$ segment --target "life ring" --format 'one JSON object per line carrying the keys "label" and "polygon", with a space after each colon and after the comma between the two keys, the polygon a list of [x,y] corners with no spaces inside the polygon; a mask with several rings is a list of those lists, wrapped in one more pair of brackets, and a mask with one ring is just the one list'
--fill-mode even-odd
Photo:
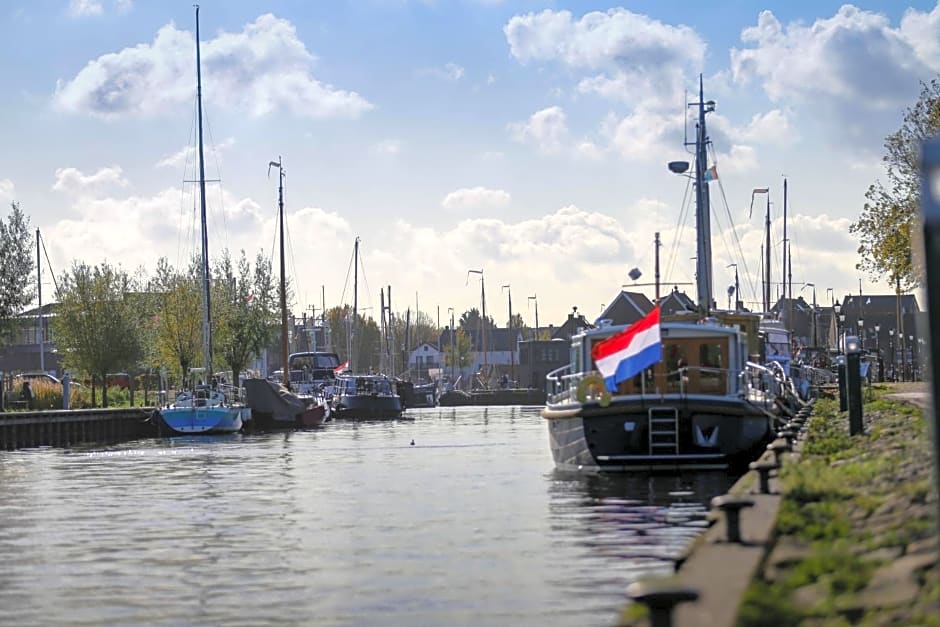
{"label": "life ring", "polygon": [[599,406],[604,407],[610,406],[611,400],[611,395],[607,388],[606,383],[600,375],[596,374],[589,374],[580,380],[577,386],[576,395],[577,400],[582,403],[586,402],[589,394],[595,397],[599,397]]}

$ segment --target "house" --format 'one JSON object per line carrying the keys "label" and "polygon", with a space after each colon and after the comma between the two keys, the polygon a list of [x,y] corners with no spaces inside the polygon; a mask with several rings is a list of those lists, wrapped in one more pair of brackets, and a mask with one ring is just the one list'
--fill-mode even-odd
{"label": "house", "polygon": [[[51,303],[22,312],[15,318],[16,326],[11,344],[0,350],[0,371],[8,373],[43,370],[57,377],[62,372],[61,357],[56,348],[54,334],[49,319],[55,315],[56,303]],[[42,353],[40,356],[40,319],[42,323]]]}
{"label": "house", "polygon": [[412,381],[430,381],[432,378],[432,371],[439,371],[444,368],[444,352],[439,349],[438,346],[427,342],[424,342],[409,352],[407,362]]}
{"label": "house", "polygon": [[599,320],[609,320],[612,325],[632,324],[641,319],[652,310],[654,306],[647,296],[641,293],[621,291],[600,315]]}

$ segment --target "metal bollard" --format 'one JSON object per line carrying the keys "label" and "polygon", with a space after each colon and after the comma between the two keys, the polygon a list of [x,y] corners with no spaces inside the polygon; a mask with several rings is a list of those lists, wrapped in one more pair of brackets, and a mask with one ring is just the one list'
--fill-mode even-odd
{"label": "metal bollard", "polygon": [[740,514],[741,510],[747,507],[752,507],[754,503],[753,499],[728,495],[724,495],[713,498],[711,502],[712,507],[723,510],[726,520],[727,542],[740,543],[742,540],[740,526]]}
{"label": "metal bollard", "polygon": [[846,391],[848,403],[850,436],[861,434],[864,430],[862,416],[862,393],[860,367],[860,355],[861,349],[858,337],[850,336],[845,339],[846,355]]}
{"label": "metal bollard", "polygon": [[770,472],[780,467],[778,463],[771,460],[760,460],[749,464],[749,468],[758,472],[759,474],[759,488],[761,494],[770,494],[769,482]]}
{"label": "metal bollard", "polygon": [[675,606],[682,602],[695,601],[700,597],[696,589],[665,581],[663,582],[636,582],[629,585],[626,592],[633,601],[646,605],[650,614],[650,627],[672,627],[672,612]]}

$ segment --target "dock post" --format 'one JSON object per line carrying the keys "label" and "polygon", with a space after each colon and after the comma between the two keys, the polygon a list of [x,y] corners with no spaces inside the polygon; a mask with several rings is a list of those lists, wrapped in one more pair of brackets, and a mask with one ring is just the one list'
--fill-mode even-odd
{"label": "dock post", "polygon": [[837,372],[839,392],[839,411],[847,411],[846,375],[845,356],[840,355],[836,357],[837,368]]}
{"label": "dock post", "polygon": [[846,362],[845,368],[846,374],[846,394],[848,398],[849,423],[850,435],[854,436],[863,433],[862,393],[860,367],[860,356],[861,348],[858,336],[848,336],[845,340]]}
{"label": "dock post", "polygon": [[70,374],[67,370],[62,376],[63,396],[63,410],[70,410],[70,388],[71,382],[70,378]]}
{"label": "dock post", "polygon": [[[922,216],[924,252],[924,266],[926,270],[926,288],[927,310],[933,312],[940,311],[940,265],[940,224],[940,138],[934,138],[923,142],[920,165],[921,183],[920,199]],[[929,331],[926,336],[929,358],[924,361],[931,368],[930,384],[933,399],[937,399],[940,388],[940,331],[940,316],[930,315],[928,319]],[[930,403],[933,423],[931,431],[934,442],[935,484],[940,480],[940,409],[937,402]]]}

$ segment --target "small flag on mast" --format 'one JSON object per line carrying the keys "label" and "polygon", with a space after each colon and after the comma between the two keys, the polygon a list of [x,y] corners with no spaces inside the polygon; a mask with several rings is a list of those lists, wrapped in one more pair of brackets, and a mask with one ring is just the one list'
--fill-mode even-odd
{"label": "small flag on mast", "polygon": [[704,172],[703,179],[706,183],[718,179],[717,167],[713,165],[713,166],[709,168]]}

